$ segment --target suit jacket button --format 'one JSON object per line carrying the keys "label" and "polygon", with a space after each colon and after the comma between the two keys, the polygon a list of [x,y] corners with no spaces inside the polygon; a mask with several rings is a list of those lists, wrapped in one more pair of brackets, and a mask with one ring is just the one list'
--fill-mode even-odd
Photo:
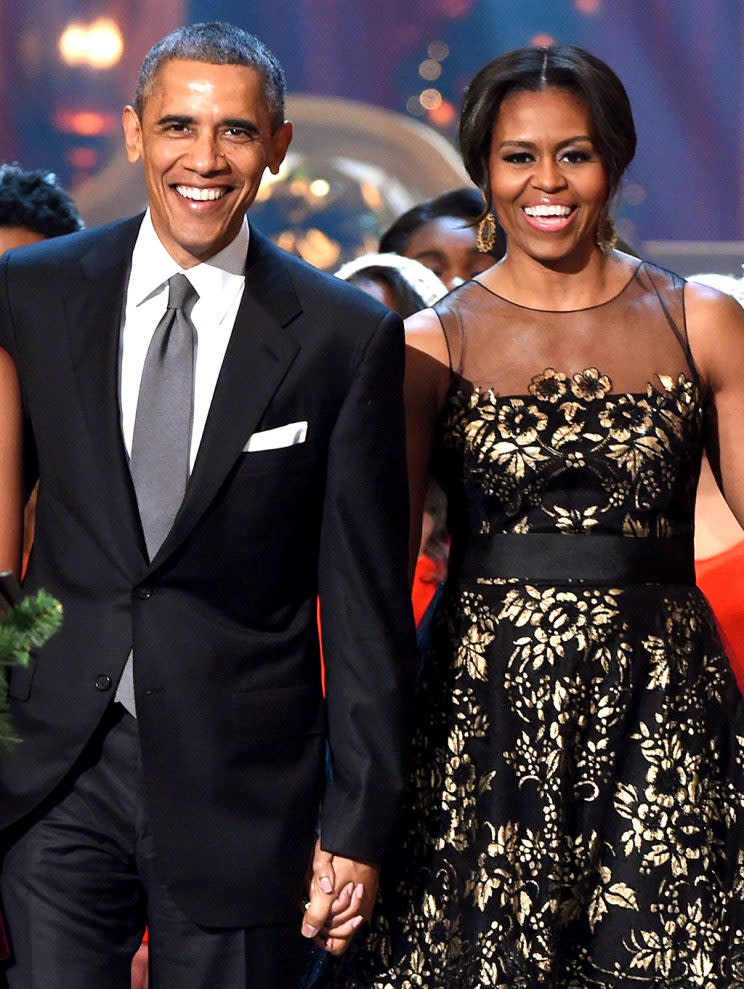
{"label": "suit jacket button", "polygon": [[95,684],[96,689],[100,691],[106,691],[110,689],[112,685],[112,679],[109,675],[101,674],[96,677]]}
{"label": "suit jacket button", "polygon": [[138,599],[142,600],[146,600],[151,598],[153,592],[151,587],[146,586],[142,586],[135,589],[135,594]]}

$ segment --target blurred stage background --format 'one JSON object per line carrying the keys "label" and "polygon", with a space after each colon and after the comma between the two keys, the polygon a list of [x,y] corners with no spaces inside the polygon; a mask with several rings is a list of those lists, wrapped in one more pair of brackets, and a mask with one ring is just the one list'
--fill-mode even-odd
{"label": "blurred stage background", "polygon": [[178,24],[213,19],[228,19],[258,34],[277,53],[287,73],[296,138],[279,180],[265,183],[252,213],[260,227],[285,246],[326,269],[375,246],[378,234],[397,214],[421,199],[467,182],[453,147],[460,101],[467,81],[488,59],[512,47],[556,41],[582,44],[609,62],[622,77],[631,96],[639,132],[639,152],[626,183],[620,215],[620,231],[645,254],[684,273],[705,270],[737,274],[744,257],[744,75],[744,2],[738,0],[203,0],[20,0],[0,0],[0,160],[53,169],[74,193],[89,225],[140,210],[144,201],[140,174],[123,157],[120,123],[121,107],[130,100],[142,57],[151,44]]}

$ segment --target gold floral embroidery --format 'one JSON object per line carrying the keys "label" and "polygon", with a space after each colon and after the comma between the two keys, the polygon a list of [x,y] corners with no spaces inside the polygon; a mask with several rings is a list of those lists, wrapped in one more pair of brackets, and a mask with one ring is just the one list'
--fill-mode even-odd
{"label": "gold floral embroidery", "polygon": [[611,388],[610,379],[605,375],[600,374],[597,368],[592,367],[573,375],[571,383],[571,390],[579,399],[591,400],[603,398]]}

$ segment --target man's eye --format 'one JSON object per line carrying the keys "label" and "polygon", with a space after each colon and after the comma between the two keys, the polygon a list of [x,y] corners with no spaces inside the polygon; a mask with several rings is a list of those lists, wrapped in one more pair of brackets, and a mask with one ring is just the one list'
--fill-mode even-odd
{"label": "man's eye", "polygon": [[190,128],[187,124],[179,123],[170,123],[166,128],[166,133],[178,135],[189,133]]}
{"label": "man's eye", "polygon": [[252,133],[245,129],[235,127],[233,128],[227,128],[224,133],[227,137],[238,140],[250,140],[252,137]]}

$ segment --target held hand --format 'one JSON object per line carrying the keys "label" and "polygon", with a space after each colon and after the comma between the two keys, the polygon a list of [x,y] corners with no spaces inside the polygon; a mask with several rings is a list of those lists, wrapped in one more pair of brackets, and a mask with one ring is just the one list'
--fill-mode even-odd
{"label": "held hand", "polygon": [[335,882],[335,875],[332,862],[332,855],[322,850],[319,838],[316,843],[312,865],[312,872],[309,882],[309,900],[306,906],[302,926],[303,937],[314,938],[326,924],[330,916],[332,906],[337,896],[334,892]]}
{"label": "held hand", "polygon": [[[365,920],[371,916],[377,893],[379,871],[377,867],[368,863],[331,855],[321,849],[318,842],[313,863],[313,876],[310,886],[310,900],[303,923],[303,934],[307,937],[315,937],[317,943],[331,954],[340,955],[345,951],[352,936]],[[333,893],[327,893],[329,878],[333,883]]]}

